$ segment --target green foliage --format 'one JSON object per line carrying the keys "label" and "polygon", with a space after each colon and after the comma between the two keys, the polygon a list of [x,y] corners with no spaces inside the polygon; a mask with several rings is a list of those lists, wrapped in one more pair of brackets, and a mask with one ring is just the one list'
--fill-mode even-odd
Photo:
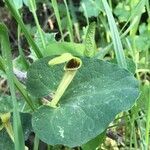
{"label": "green foliage", "polygon": [[[0,149],[5,150],[12,150],[16,149],[14,147],[14,145],[8,134],[5,129],[4,127],[3,130],[0,131],[0,138],[1,142],[0,143]],[[31,115],[29,114],[22,113],[21,116],[21,118],[23,129],[25,140],[27,140],[29,135],[32,130],[31,121]]]}
{"label": "green foliage", "polygon": [[[45,57],[47,56],[60,55],[64,53],[70,53],[77,56],[84,56],[85,46],[84,44],[69,42],[57,42],[55,39],[55,33],[50,34],[48,33],[43,33],[45,39],[46,45],[46,49],[43,49],[41,39],[39,38],[39,34],[37,34],[39,33],[35,34],[35,42],[38,46],[43,56]],[[37,58],[33,50],[31,48],[31,53],[29,57],[33,59],[34,60],[38,59]]]}
{"label": "green foliage", "polygon": [[14,81],[11,79],[14,79],[13,69],[12,62],[10,45],[9,40],[7,27],[3,24],[0,24],[0,35],[2,46],[2,55],[4,59],[5,70],[6,72],[8,82],[10,89],[11,96],[13,104],[13,112],[14,128],[14,132],[15,138],[14,136],[15,145],[15,150],[24,149],[24,141],[22,129],[21,124],[20,115],[18,111],[18,106],[16,98],[15,89]]}
{"label": "green foliage", "polygon": [[[52,34],[42,32],[43,36],[45,40],[45,44],[46,48],[44,50],[43,45],[42,40],[41,40],[39,32],[36,32],[34,39],[35,43],[37,44],[39,49],[41,50],[39,51],[43,54],[41,55],[45,55],[46,52],[44,51],[49,51],[49,55],[51,52],[52,51],[47,50],[47,46],[48,47],[50,43],[55,41],[55,35],[57,34],[53,33],[50,33]],[[35,52],[31,47],[31,53],[29,57],[33,59],[33,60],[37,59],[37,57]]]}
{"label": "green foliage", "polygon": [[31,47],[32,47],[38,58],[42,57],[42,55],[38,47],[33,40],[30,34],[26,28],[26,27],[23,22],[20,15],[17,10],[16,10],[14,6],[10,1],[11,0],[6,0],[5,2],[7,6],[10,10],[12,14],[18,23],[20,27],[23,31],[25,35],[25,36],[27,39]]}
{"label": "green foliage", "polygon": [[15,150],[14,145],[9,136],[5,129],[4,129],[0,131],[0,141],[1,139],[0,144],[0,149],[5,150]]}
{"label": "green foliage", "polygon": [[107,2],[108,1],[102,0],[103,5],[106,13],[110,29],[111,34],[114,47],[114,49],[117,61],[119,66],[124,67],[122,68],[127,68],[127,66],[124,53],[123,50],[123,48],[120,37],[119,36],[119,32],[118,32],[116,24],[110,8]]}
{"label": "green foliage", "polygon": [[0,100],[0,105],[1,103],[0,108],[0,116],[3,114],[10,112],[14,111],[13,110],[13,106],[11,98],[12,97],[6,96],[1,95]]}
{"label": "green foliage", "polygon": [[[128,58],[127,60],[126,58],[127,65],[127,69],[133,74],[135,74],[136,70],[136,66],[133,60]],[[116,59],[112,59],[110,62],[117,64],[117,60]]]}
{"label": "green foliage", "polygon": [[52,2],[51,0],[52,6],[54,10],[54,11],[57,21],[60,32],[62,37],[63,37],[63,35],[61,23],[60,15],[57,2],[56,0],[52,0]]}
{"label": "green foliage", "polygon": [[80,5],[80,10],[83,11],[84,15],[88,17],[92,17],[93,16],[97,17],[101,10],[102,11],[103,10],[103,6],[101,1],[97,0],[81,0],[80,4],[81,6]]}
{"label": "green foliage", "polygon": [[36,5],[35,0],[13,0],[14,5],[16,9],[21,9],[23,6],[24,3],[28,8],[29,6],[30,11],[31,9],[32,11],[30,1],[33,1],[34,5],[35,10],[36,9]]}
{"label": "green foliage", "polygon": [[120,22],[124,22],[127,21],[130,15],[130,6],[129,5],[125,5],[126,2],[119,2],[114,11],[115,15],[117,15],[119,19]]}
{"label": "green foliage", "polygon": [[103,141],[106,135],[105,136],[106,132],[104,131],[103,133],[99,135],[95,138],[86,143],[87,144],[82,145],[82,149],[85,150],[96,150],[100,145]]}
{"label": "green foliage", "polygon": [[44,53],[43,55],[46,56],[55,55],[59,55],[64,53],[68,53],[67,52],[72,54],[75,55],[80,56],[84,56],[85,46],[82,44],[67,42],[60,42],[62,43],[56,42],[51,42],[47,47],[47,48]]}
{"label": "green foliage", "polygon": [[133,43],[137,51],[141,52],[142,51],[147,51],[150,47],[150,41],[149,43],[150,39],[150,29],[149,31],[148,26],[146,26],[145,22],[143,25],[142,23],[139,29],[139,35],[137,35],[133,37],[129,37],[129,39],[131,42],[132,43]]}
{"label": "green foliage", "polygon": [[[81,149],[85,150],[108,149],[113,149],[111,143],[107,146],[108,140],[106,132],[109,127],[111,132],[114,128],[116,135],[121,134],[123,140],[119,146],[118,139],[114,140],[119,149],[149,149],[150,113],[150,90],[149,86],[150,74],[149,68],[150,30],[150,2],[147,0],[135,0],[131,1],[127,0],[114,1],[98,0],[86,0],[76,1],[72,0],[66,1],[50,0],[4,0],[5,5],[0,13],[0,18],[9,26],[9,39],[5,25],[0,24],[0,40],[1,44],[0,55],[0,117],[0,149],[13,150],[20,150],[24,149],[24,140],[29,140],[29,134],[35,131],[34,150],[41,149],[39,146],[39,139],[47,144],[47,149],[59,150],[66,149],[64,150]],[[14,76],[15,68],[19,71],[27,71],[27,82],[22,82]],[[64,70],[68,64],[76,68],[79,62],[81,65],[69,82],[70,76],[70,70]],[[63,91],[55,108],[51,105],[57,97],[60,85]],[[50,65],[48,61],[56,57],[59,62],[64,62],[64,64]],[[62,55],[66,57],[57,57],[65,53],[69,53],[72,55]],[[77,57],[81,58],[82,62],[72,59]],[[3,117],[8,121],[5,125],[3,121]],[[15,19],[17,23],[10,22]],[[28,25],[23,24],[24,20]],[[13,130],[10,128],[13,123]],[[5,12],[8,9],[10,13]],[[10,57],[13,52],[13,58]],[[135,78],[139,79],[139,83]],[[68,148],[76,146],[75,148]]]}
{"label": "green foliage", "polygon": [[[33,115],[32,123],[35,133],[45,142],[51,145],[61,144],[66,145],[70,147],[81,145],[95,137],[99,134],[103,132],[108,125],[113,119],[117,113],[127,110],[132,107],[134,103],[138,96],[138,84],[134,77],[129,72],[114,65],[109,63],[97,60],[91,59],[87,59],[83,58],[82,60],[83,66],[80,68],[72,82],[63,96],[57,108],[51,108],[48,106],[43,106],[39,108]],[[28,72],[27,89],[34,97],[40,98],[49,94],[53,92],[57,89],[59,83],[63,75],[63,65],[48,66],[48,62],[52,57],[47,57],[36,62],[32,65]],[[126,92],[129,95],[125,95]]]}

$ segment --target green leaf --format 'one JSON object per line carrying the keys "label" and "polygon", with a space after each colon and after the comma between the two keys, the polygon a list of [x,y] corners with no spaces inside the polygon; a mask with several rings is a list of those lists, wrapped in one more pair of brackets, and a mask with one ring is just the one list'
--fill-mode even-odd
{"label": "green leaf", "polygon": [[93,22],[89,25],[86,35],[85,42],[85,55],[88,57],[93,57],[95,55],[96,51],[95,35],[96,24],[97,23]]}
{"label": "green leaf", "polygon": [[13,111],[13,107],[12,100],[10,96],[2,96],[1,94],[0,99],[0,116],[6,113],[11,112]]}
{"label": "green leaf", "polygon": [[63,37],[63,33],[61,23],[60,13],[58,7],[57,1],[55,0],[51,0],[52,6],[53,7],[56,18],[57,22],[61,35],[62,39]]}
{"label": "green leaf", "polygon": [[[29,1],[31,0],[12,0],[16,9],[19,9],[23,7],[23,2],[28,8],[29,6],[30,11],[31,9],[31,7]],[[34,2],[34,4],[35,4],[35,3]]]}
{"label": "green leaf", "polygon": [[94,17],[92,16],[97,17],[101,10],[102,11],[103,10],[103,6],[101,1],[97,0],[81,0],[80,5],[83,6],[84,5],[86,9],[86,13],[85,10],[81,7],[80,6],[80,11],[83,11],[84,15],[85,16],[90,17]]}
{"label": "green leaf", "polygon": [[26,67],[25,63],[23,63],[22,57],[20,55],[13,60],[13,64],[14,68],[19,70],[22,71],[26,71],[27,69],[27,65]]}
{"label": "green leaf", "polygon": [[[33,113],[32,124],[34,130],[38,137],[43,141],[51,145],[62,144],[67,146],[72,147],[78,146],[83,144],[94,138],[103,132],[118,113],[129,109],[132,107],[139,94],[138,83],[132,74],[126,70],[118,67],[117,65],[95,59],[83,58],[82,61],[82,65],[71,83],[60,100],[59,107],[55,108],[52,108],[48,106],[41,106],[37,111]],[[30,93],[36,97],[42,97],[47,95],[56,90],[62,78],[64,73],[63,68],[65,66],[61,65],[49,66],[48,63],[52,57],[48,57],[39,60],[32,65],[28,72],[27,89]]]}
{"label": "green leaf", "polygon": [[13,0],[14,5],[16,9],[18,9],[22,8],[23,4],[23,1],[21,0]]}
{"label": "green leaf", "polygon": [[21,116],[20,114],[22,123],[24,135],[25,140],[27,140],[29,136],[29,134],[33,131],[31,123],[31,114],[27,113],[21,113]]}
{"label": "green leaf", "polygon": [[58,42],[50,42],[43,54],[45,56],[60,55],[64,53],[68,53],[67,52],[77,56],[84,56],[85,47],[84,44],[75,43],[69,42],[60,42],[62,43]]}
{"label": "green leaf", "polygon": [[[55,91],[51,90],[50,91],[51,87],[57,87],[59,84],[58,80],[60,81],[63,75],[63,71],[60,72],[60,66],[59,65],[55,65],[55,68],[56,70],[49,68],[53,68],[53,66],[49,66],[48,63],[51,57],[46,57],[48,58],[40,59],[40,61],[36,61],[36,62],[32,64],[27,73],[27,81],[26,86],[27,84],[27,89],[30,93],[32,95],[37,98],[39,98],[47,95]],[[57,69],[59,72],[59,77],[57,73],[56,75],[56,71]],[[36,89],[35,87],[36,84]],[[44,67],[44,71],[43,69]]]}
{"label": "green leaf", "polygon": [[[48,33],[42,32],[43,36],[44,36],[45,42],[46,47],[48,47],[51,42],[55,42],[55,35],[57,34],[53,33]],[[45,54],[45,49],[43,49],[43,45],[39,32],[37,32],[34,36],[34,40],[36,44],[37,46],[38,44],[38,47],[43,55],[44,52]],[[29,57],[33,59],[33,60],[37,59],[37,57],[33,49],[31,48],[30,47],[31,53]],[[50,55],[50,52],[49,53]]]}
{"label": "green leaf", "polygon": [[[9,95],[5,95],[0,93],[1,94],[0,99],[0,116],[6,113],[9,113],[13,111],[13,106],[12,99]],[[24,99],[17,99],[18,104],[18,108],[19,112],[21,112],[25,113],[31,111],[30,106],[29,108],[25,108],[29,105],[25,104],[27,103],[22,100]]]}
{"label": "green leaf", "polygon": [[130,35],[129,40],[132,41],[130,42],[134,44],[135,42],[135,47],[138,52],[145,51],[147,51],[150,47],[150,42],[149,44],[150,38],[150,31],[147,30],[147,32],[143,33],[138,36],[139,35],[132,37]]}
{"label": "green leaf", "polygon": [[37,9],[36,6],[36,1],[35,0],[22,0],[24,4],[28,7],[31,12],[32,12],[31,1],[32,1],[33,5],[33,9],[37,10],[35,9]]}
{"label": "green leaf", "polygon": [[[46,49],[43,49],[42,43],[39,33],[36,33],[35,36],[35,42],[44,57],[49,56],[56,55],[60,55],[64,53],[70,53],[77,56],[84,56],[85,46],[84,44],[75,43],[71,42],[59,42],[55,41],[55,35],[57,34],[53,33],[47,33],[43,32],[44,40],[45,38]],[[34,61],[35,59],[36,61],[37,57],[34,51],[32,50],[34,49],[31,49],[31,53],[29,57],[33,59]]]}
{"label": "green leaf", "polygon": [[18,106],[16,96],[15,89],[15,85],[13,80],[14,78],[13,69],[12,60],[10,44],[9,40],[8,31],[7,27],[3,24],[0,24],[0,36],[1,42],[2,56],[4,60],[6,75],[7,75],[7,79],[10,90],[13,106],[13,117],[14,133],[15,139],[14,137],[15,145],[15,149],[24,149],[24,141],[23,134],[22,130],[21,125],[20,115],[18,111]]}
{"label": "green leaf", "polygon": [[[128,58],[126,58],[127,66],[127,70],[134,74],[135,74],[136,69],[136,65],[132,59]],[[115,59],[114,59],[109,62],[111,62],[117,64],[117,60]]]}
{"label": "green leaf", "polygon": [[[45,50],[41,49],[41,51],[44,57],[49,56],[60,55],[64,53],[70,53],[77,56],[84,56],[85,46],[84,44],[75,43],[67,42],[58,42],[52,41],[47,44],[49,45],[47,45]],[[32,50],[32,55],[31,53],[30,58],[32,58],[34,60],[38,59],[37,58],[34,52]]]}
{"label": "green leaf", "polygon": [[120,22],[124,22],[128,20],[129,17],[131,12],[129,11],[131,11],[130,6],[125,4],[127,2],[119,2],[116,7],[114,11],[115,15],[118,16]]}
{"label": "green leaf", "polygon": [[85,150],[96,150],[96,148],[100,146],[100,144],[103,142],[106,132],[105,130],[103,133],[99,135],[95,138],[86,143],[87,144],[82,145],[82,149]]}
{"label": "green leaf", "polygon": [[0,149],[3,150],[15,150],[14,145],[9,136],[5,129],[4,128],[1,132],[0,130]]}

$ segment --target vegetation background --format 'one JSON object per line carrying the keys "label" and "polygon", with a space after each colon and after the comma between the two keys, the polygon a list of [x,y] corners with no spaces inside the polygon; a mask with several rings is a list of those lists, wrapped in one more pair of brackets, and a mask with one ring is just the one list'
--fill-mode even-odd
{"label": "vegetation background", "polygon": [[[135,77],[139,80],[141,94],[132,109],[127,112],[123,112],[116,116],[115,120],[111,123],[107,129],[106,134],[100,142],[96,145],[95,141],[90,143],[100,149],[107,150],[115,150],[119,149],[126,150],[131,149],[140,150],[150,149],[150,83],[150,23],[150,4],[149,0],[108,0],[109,8],[107,6],[103,7],[104,2],[100,0],[45,0],[28,0],[5,0],[7,1],[0,0],[0,22],[5,23],[8,29],[10,43],[11,47],[13,68],[14,73],[17,77],[23,83],[26,77],[26,73],[28,68],[31,63],[37,60],[37,56],[41,57],[41,49],[45,49],[49,43],[55,41],[64,42],[86,43],[86,35],[91,24],[95,24],[96,28],[96,32],[90,34],[92,42],[89,45],[97,50],[96,57],[103,60],[114,61],[117,55],[118,57],[120,67],[124,65],[124,59],[130,62],[130,66],[132,70],[135,70]],[[0,77],[0,91],[1,95],[6,94],[10,94],[6,77],[1,66]],[[29,131],[26,141],[26,145],[32,149],[36,150],[36,145],[39,141],[35,137],[33,132]],[[70,149],[64,146],[48,147],[44,143],[40,141],[39,150],[52,149]],[[53,48],[60,49],[59,45],[53,44],[51,50],[53,52]],[[0,144],[2,139],[4,139],[4,134],[0,136]],[[120,50],[123,50],[123,55],[120,57]],[[73,149],[82,149],[80,146]],[[16,12],[18,13],[20,17],[17,16]],[[32,50],[36,48],[36,52]],[[113,16],[109,13],[112,12]]]}

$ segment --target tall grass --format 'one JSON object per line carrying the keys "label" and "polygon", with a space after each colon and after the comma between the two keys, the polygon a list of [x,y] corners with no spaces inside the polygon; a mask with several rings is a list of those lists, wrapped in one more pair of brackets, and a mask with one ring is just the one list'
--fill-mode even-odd
{"label": "tall grass", "polygon": [[119,66],[124,67],[122,68],[127,68],[127,66],[124,53],[123,51],[123,47],[121,41],[118,30],[117,31],[117,27],[114,19],[110,8],[106,0],[102,0],[103,5],[107,16],[110,29],[113,43],[114,47],[114,49],[116,56],[117,61]]}
{"label": "tall grass", "polygon": [[39,23],[36,13],[36,1],[34,0],[29,0],[31,8],[32,13],[37,27],[41,40],[42,41],[43,49],[46,49],[46,45],[45,41],[42,30]]}
{"label": "tall grass", "polygon": [[58,7],[57,0],[51,0],[52,6],[53,7],[56,18],[58,25],[61,35],[61,36],[64,41],[63,37],[63,33],[61,23],[60,15]]}
{"label": "tall grass", "polygon": [[69,9],[67,3],[67,2],[68,1],[64,0],[64,2],[66,9],[67,15],[68,27],[70,40],[72,43],[74,41],[73,34],[73,28],[71,19]]}
{"label": "tall grass", "polygon": [[33,39],[28,31],[25,26],[20,15],[19,14],[19,13],[15,8],[13,4],[10,0],[5,0],[5,2],[11,13],[16,20],[23,32],[30,45],[33,49],[38,58],[41,58],[42,56],[42,54],[40,50],[36,44],[35,43]]}
{"label": "tall grass", "polygon": [[6,26],[4,24],[0,24],[0,33],[2,49],[2,55],[4,60],[6,75],[7,73],[7,78],[10,89],[12,99],[13,103],[13,123],[14,135],[14,139],[15,149],[18,150],[23,150],[25,149],[24,140],[23,132],[21,122],[19,113],[18,108],[18,104],[16,98],[15,90],[15,86],[13,81],[12,79],[14,78],[13,69],[12,63],[11,52],[9,41],[8,32]]}

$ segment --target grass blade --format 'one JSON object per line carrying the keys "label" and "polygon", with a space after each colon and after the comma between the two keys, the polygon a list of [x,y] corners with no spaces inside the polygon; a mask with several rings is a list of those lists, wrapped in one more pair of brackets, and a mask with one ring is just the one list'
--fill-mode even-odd
{"label": "grass blade", "polygon": [[6,26],[2,24],[0,24],[0,30],[1,36],[0,34],[1,40],[2,50],[2,54],[5,61],[6,66],[5,68],[7,76],[8,83],[10,88],[10,92],[12,97],[13,105],[13,123],[14,135],[14,139],[15,149],[18,150],[24,150],[25,148],[24,142],[24,138],[22,128],[20,117],[18,110],[18,106],[15,93],[15,88],[14,83],[12,79],[14,78],[12,62],[11,59],[12,61],[11,55],[11,51],[10,47],[8,34]]}
{"label": "grass blade", "polygon": [[12,1],[11,3],[10,0],[5,0],[5,2],[7,6],[11,12],[11,13],[14,17],[20,26],[26,38],[33,49],[38,58],[42,58],[42,54],[40,50],[33,40],[30,34],[26,28],[21,18],[21,17],[18,12],[13,5]]}
{"label": "grass blade", "polygon": [[73,1],[71,0],[69,2],[69,8],[71,9],[69,9],[71,13],[72,20],[75,32],[75,35],[79,42],[81,41],[80,32],[79,25],[75,11],[75,6],[73,5]]}
{"label": "grass blade", "polygon": [[117,29],[117,27],[115,23],[115,21],[112,14],[111,10],[106,0],[102,0],[103,5],[107,16],[110,29],[113,43],[114,47],[114,49],[116,56],[119,67],[120,66],[124,68],[127,68],[127,66],[124,53],[123,50],[123,48],[120,37],[119,38],[119,33]]}
{"label": "grass blade", "polygon": [[56,18],[58,25],[61,35],[61,36],[63,40],[63,34],[61,25],[61,21],[59,12],[58,5],[56,0],[51,0],[52,6],[53,7]]}
{"label": "grass blade", "polygon": [[68,27],[69,33],[70,41],[73,42],[73,30],[72,21],[71,20],[69,11],[66,0],[64,0],[64,2],[66,9],[67,13]]}
{"label": "grass blade", "polygon": [[147,112],[146,125],[146,131],[145,140],[147,148],[148,148],[149,144],[150,140],[149,142],[150,136],[149,134],[150,130],[150,84],[147,80],[146,86],[147,86],[148,95],[147,100],[147,104],[148,108],[147,106]]}
{"label": "grass blade", "polygon": [[22,48],[21,47],[21,43],[20,39],[21,29],[19,25],[18,26],[18,30],[17,28],[18,32],[17,39],[18,37],[17,41],[18,39],[18,47],[19,53],[21,60],[21,61],[25,67],[27,70],[29,66],[29,65],[28,61],[26,59]]}
{"label": "grass blade", "polygon": [[[22,84],[22,82],[21,84],[15,76],[14,75],[14,79],[13,80],[16,87],[21,94],[24,98],[24,99],[31,109],[32,110],[34,111],[35,107],[34,109],[34,103],[33,105],[32,101],[28,95],[28,94]],[[6,73],[4,65],[4,61],[2,57],[0,55],[0,70],[1,70]]]}
{"label": "grass blade", "polygon": [[[140,16],[141,15],[144,8],[144,6],[146,2],[146,0],[142,0],[140,1],[139,1],[137,5],[135,7],[131,12],[131,14],[128,19],[124,26],[122,28],[120,32],[122,32],[128,24],[131,20],[132,22],[132,18],[133,20],[136,16]],[[131,25],[135,23],[134,22],[132,23],[131,24],[126,30],[128,30],[124,32],[131,31],[130,30],[130,28],[134,27]],[[125,33],[122,34],[124,35]]]}
{"label": "grass blade", "polygon": [[36,4],[35,0],[30,0],[30,4],[32,13],[37,27],[39,33],[42,43],[44,49],[46,49],[46,45],[45,40],[43,35],[42,30],[39,23],[36,13]]}

